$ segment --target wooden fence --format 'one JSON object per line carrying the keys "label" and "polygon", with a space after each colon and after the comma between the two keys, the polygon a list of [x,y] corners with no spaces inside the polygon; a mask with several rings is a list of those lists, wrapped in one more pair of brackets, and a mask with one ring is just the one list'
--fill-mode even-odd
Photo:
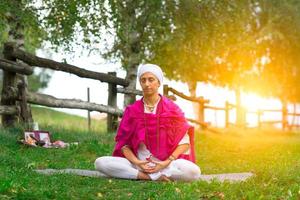
{"label": "wooden fence", "polygon": [[[69,64],[57,62],[55,61],[39,57],[28,53],[15,47],[14,43],[6,43],[4,46],[4,59],[0,59],[0,68],[3,69],[3,82],[1,98],[0,114],[2,115],[2,124],[4,127],[13,125],[18,121],[25,124],[30,124],[32,121],[31,112],[28,103],[52,107],[78,109],[84,109],[90,111],[95,111],[107,113],[108,115],[107,125],[108,131],[116,130],[118,116],[122,116],[123,111],[117,108],[116,102],[116,93],[125,93],[142,94],[141,91],[125,89],[129,84],[128,80],[116,77],[116,73],[112,72],[107,74],[103,73],[95,72],[80,68]],[[28,91],[25,76],[32,75],[33,73],[33,66],[71,73],[83,78],[87,78],[101,81],[109,84],[109,88],[108,105],[105,105],[93,103],[76,99],[60,99],[52,96],[39,93],[35,93]],[[117,88],[117,85],[123,86],[123,88]]]}
{"label": "wooden fence", "polygon": [[[277,109],[270,110],[272,109],[259,110],[255,112],[251,111],[247,111],[245,108],[240,105],[235,105],[230,103],[226,101],[225,103],[225,107],[217,107],[208,105],[210,101],[201,97],[191,97],[187,96],[171,87],[164,85],[164,95],[169,97],[175,100],[177,98],[173,95],[176,95],[184,99],[198,104],[198,120],[191,119],[187,119],[190,121],[199,125],[204,129],[209,127],[210,123],[206,122],[205,117],[205,109],[209,109],[217,111],[224,111],[225,119],[225,124],[226,128],[232,125],[242,127],[247,127],[246,118],[247,113],[257,114],[257,120],[258,128],[261,128],[263,124],[281,124],[283,130],[288,129],[295,127],[300,127],[300,124],[288,124],[288,116],[300,117],[300,113],[293,112],[295,113],[288,112],[287,105],[284,103],[282,109]],[[281,113],[281,120],[265,121],[261,120],[263,115],[269,112],[277,112]],[[242,118],[236,120],[236,123],[230,123],[230,111],[233,110],[234,108],[237,114],[239,109],[239,113],[242,113],[241,116],[236,116]]]}
{"label": "wooden fence", "polygon": [[[118,121],[118,117],[122,116],[123,111],[117,108],[117,93],[142,95],[142,91],[126,89],[129,84],[127,80],[116,77],[116,72],[109,72],[108,74],[91,71],[77,67],[72,65],[38,57],[16,48],[13,43],[6,43],[4,46],[4,59],[0,59],[0,68],[3,69],[3,82],[1,98],[0,113],[2,116],[2,126],[12,126],[18,121],[25,124],[30,124],[32,121],[31,110],[28,104],[35,104],[44,106],[61,108],[82,109],[107,113],[107,129],[109,133],[117,129]],[[76,99],[60,99],[52,96],[39,93],[34,93],[27,90],[27,85],[26,76],[33,74],[33,66],[71,73],[83,78],[87,78],[101,81],[109,84],[108,91],[108,101],[107,105],[98,104],[89,102]],[[187,119],[190,121],[199,125],[204,128],[214,131],[205,120],[205,109],[220,110],[225,112],[225,123],[227,128],[230,124],[229,119],[229,112],[233,109],[244,109],[240,106],[234,105],[226,102],[225,108],[209,106],[209,100],[199,97],[190,97],[164,84],[163,91],[164,95],[174,100],[176,99],[175,95],[199,105],[199,113],[197,119]],[[259,127],[264,123],[282,123],[282,128],[291,127],[287,122],[287,115],[300,116],[300,113],[288,113],[286,106],[281,110],[261,110],[257,112]],[[281,121],[262,121],[261,118],[264,112],[281,112],[283,116]],[[243,126],[246,124],[240,124]]]}

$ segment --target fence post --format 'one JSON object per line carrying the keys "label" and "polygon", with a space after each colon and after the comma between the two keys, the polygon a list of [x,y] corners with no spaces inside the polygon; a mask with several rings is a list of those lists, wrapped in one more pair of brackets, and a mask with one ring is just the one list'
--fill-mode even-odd
{"label": "fence post", "polygon": [[167,97],[168,97],[168,85],[163,85],[163,95]]}
{"label": "fence post", "polygon": [[287,104],[284,100],[282,103],[282,129],[284,130],[286,129],[288,124],[287,119],[287,115],[288,111],[287,108]]}
{"label": "fence post", "polygon": [[242,106],[241,97],[241,90],[238,86],[235,90],[236,100],[236,126],[241,127],[246,127],[246,114],[245,110]]}
{"label": "fence post", "polygon": [[[199,97],[199,103],[198,101],[199,105],[199,111],[198,120],[200,123],[204,123],[205,121],[204,117],[205,105],[204,107],[205,102],[203,97],[201,97],[203,96]],[[204,128],[203,125],[202,128]]]}
{"label": "fence post", "polygon": [[[88,123],[88,131],[92,130],[91,129],[91,122],[90,111],[89,109],[87,113]],[[87,91],[87,102],[90,102],[90,89],[88,86]]]}
{"label": "fence post", "polygon": [[27,128],[31,129],[33,127],[31,127],[33,122],[30,105],[27,104],[27,98],[26,94],[28,90],[27,89],[27,77],[23,75],[20,75],[19,78],[18,85],[17,83],[18,90],[18,94],[21,98],[21,101],[17,103],[20,105],[20,115],[19,117],[22,122]]}
{"label": "fence post", "polygon": [[237,104],[239,105],[236,105],[236,126],[244,128],[246,127],[246,112],[245,108],[242,107],[241,104]]}
{"label": "fence post", "polygon": [[[8,99],[6,94],[10,91],[10,88],[15,88],[16,86],[16,73],[3,70],[3,79],[2,88],[1,101],[1,105],[12,106],[16,106],[16,99],[9,98]],[[2,126],[6,127],[13,126],[17,120],[17,116],[15,115],[10,115],[4,114],[6,115],[2,115]],[[3,53],[5,59],[15,61],[16,59],[10,56],[9,53],[10,51],[9,46],[5,44],[4,47]]]}
{"label": "fence post", "polygon": [[262,127],[261,116],[263,112],[263,111],[259,109],[257,112],[257,116],[258,114],[257,119],[258,128],[260,129]]}
{"label": "fence post", "polygon": [[[116,84],[109,83],[108,86],[108,105],[113,107],[117,107],[117,89]],[[117,130],[118,122],[118,116],[110,114],[107,114],[107,132],[113,132]],[[116,76],[116,72],[108,72],[109,75]]]}
{"label": "fence post", "polygon": [[230,106],[227,100],[225,103],[225,127],[228,128],[229,126],[229,114]]}

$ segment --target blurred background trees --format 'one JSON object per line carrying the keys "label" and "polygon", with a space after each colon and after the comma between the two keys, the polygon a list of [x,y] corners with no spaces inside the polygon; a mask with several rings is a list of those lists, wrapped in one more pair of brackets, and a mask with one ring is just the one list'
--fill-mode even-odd
{"label": "blurred background trees", "polygon": [[[300,42],[300,2],[296,0],[244,0],[240,1],[236,0],[191,0],[187,1],[181,0],[138,1],[130,0],[123,1],[109,0],[47,0],[41,1],[9,0],[0,2],[0,46],[6,41],[17,41],[21,47],[32,53],[46,41],[50,42],[54,48],[62,47],[67,51],[71,51],[74,43],[82,46],[89,51],[99,51],[99,56],[122,63],[122,67],[126,72],[126,77],[130,82],[129,88],[135,88],[137,66],[141,63],[152,62],[160,65],[169,79],[182,81],[188,84],[192,96],[196,95],[197,82],[205,82],[235,90],[238,102],[240,92],[253,92],[266,97],[274,97],[286,102],[295,103],[299,101],[299,86]],[[50,76],[45,72],[41,72],[31,78],[32,85],[36,83],[32,90],[47,86]],[[134,96],[126,95],[124,102],[125,106],[134,100]]]}

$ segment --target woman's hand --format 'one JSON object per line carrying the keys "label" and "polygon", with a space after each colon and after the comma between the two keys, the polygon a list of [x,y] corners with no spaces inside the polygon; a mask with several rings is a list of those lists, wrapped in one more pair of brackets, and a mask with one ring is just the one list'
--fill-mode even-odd
{"label": "woman's hand", "polygon": [[171,161],[168,159],[164,161],[157,161],[151,160],[150,162],[155,164],[155,166],[146,173],[155,173],[165,168],[169,165]]}
{"label": "woman's hand", "polygon": [[153,170],[155,166],[151,165],[149,161],[145,160],[146,161],[139,160],[134,164],[137,165],[141,170],[142,171],[146,173],[151,173],[149,172]]}

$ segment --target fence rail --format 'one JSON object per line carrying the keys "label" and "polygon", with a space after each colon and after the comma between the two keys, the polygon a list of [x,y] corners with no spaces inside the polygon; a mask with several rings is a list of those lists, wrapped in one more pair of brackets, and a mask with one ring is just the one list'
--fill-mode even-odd
{"label": "fence rail", "polygon": [[[95,111],[107,113],[107,129],[109,132],[117,130],[118,117],[122,116],[123,111],[117,108],[117,93],[138,95],[142,95],[142,91],[125,88],[130,84],[127,80],[116,77],[116,72],[109,72],[108,74],[91,71],[68,64],[58,62],[33,55],[26,52],[15,47],[13,43],[6,43],[4,46],[4,59],[0,59],[0,67],[4,72],[1,99],[0,113],[2,116],[2,126],[8,126],[13,125],[19,117],[20,122],[27,123],[32,122],[32,118],[30,109],[27,105],[28,103],[41,105],[51,107],[61,108],[82,109],[90,111]],[[27,91],[27,85],[24,76],[33,75],[33,66],[45,68],[70,73],[82,78],[87,78],[97,80],[108,83],[108,100],[107,105],[98,104],[89,102],[89,94],[87,101],[75,99],[62,99],[52,96],[39,93],[35,93]],[[300,113],[289,113],[285,104],[281,110],[277,109],[272,109],[260,110],[256,112],[249,112],[244,110],[241,106],[232,104],[228,102],[225,103],[225,107],[217,107],[209,105],[210,101],[201,97],[191,97],[182,93],[171,87],[164,85],[163,89],[164,95],[176,101],[176,96],[192,102],[198,104],[198,114],[197,119],[187,119],[191,122],[199,125],[203,128],[211,131],[216,132],[205,119],[205,110],[209,109],[217,111],[224,111],[225,115],[225,123],[227,128],[231,123],[229,119],[229,113],[232,109],[239,110],[245,115],[248,113],[257,114],[258,124],[259,128],[262,124],[281,123],[283,128],[290,127],[300,127],[296,124],[288,124],[287,120],[287,116],[299,117]],[[282,120],[272,121],[262,121],[261,116],[266,112],[278,112],[282,113]],[[240,126],[245,126],[245,124],[238,124],[234,124]],[[116,87],[119,85],[123,87]],[[90,128],[90,119],[89,126]]]}
{"label": "fence rail", "polygon": [[[205,116],[204,114],[206,109],[209,109],[217,111],[224,111],[225,115],[225,126],[228,127],[230,125],[246,127],[247,125],[245,121],[241,124],[233,123],[231,123],[229,119],[230,117],[229,112],[234,109],[236,110],[236,113],[239,108],[244,115],[243,118],[245,119],[246,114],[249,113],[256,114],[257,116],[257,121],[258,127],[261,127],[263,123],[264,124],[274,124],[278,123],[282,124],[282,128],[285,129],[285,128],[300,127],[300,125],[296,124],[288,124],[287,117],[291,115],[295,117],[300,117],[300,113],[291,113],[287,112],[287,108],[286,104],[282,109],[267,109],[255,111],[250,111],[244,110],[246,109],[241,106],[235,105],[231,103],[227,102],[225,102],[225,107],[218,107],[207,105],[210,101],[201,97],[190,97],[180,92],[175,89],[168,86],[169,85],[164,85],[164,95],[167,96],[172,96],[172,94],[177,95],[186,100],[191,101],[198,104],[198,113],[197,120],[187,119],[190,121],[199,125],[204,129],[208,129],[208,124],[210,124],[205,121]],[[266,112],[280,112],[282,115],[282,119],[278,120],[262,121],[261,116]],[[171,95],[170,92],[172,93]]]}
{"label": "fence rail", "polygon": [[[104,73],[90,71],[79,67],[64,63],[62,63],[36,56],[28,53],[15,47],[14,43],[6,43],[4,46],[4,59],[0,59],[0,67],[4,72],[2,93],[1,96],[1,102],[0,113],[2,116],[2,126],[8,126],[13,125],[16,121],[18,116],[20,122],[27,123],[33,120],[32,119],[30,108],[27,105],[27,103],[59,108],[84,109],[90,111],[94,111],[103,112],[108,114],[107,126],[109,131],[115,130],[117,122],[119,116],[122,116],[123,112],[122,110],[117,108],[116,101],[116,93],[132,93],[140,96],[143,92],[136,90],[131,90],[125,89],[130,83],[126,80],[118,77],[117,78],[115,72],[106,74]],[[36,67],[46,68],[58,71],[62,71],[76,75],[82,78],[87,78],[101,81],[109,84],[109,90],[108,105],[103,105],[75,99],[67,99],[57,98],[53,96],[39,93],[35,93],[27,91],[27,86],[24,75],[33,75],[33,66]],[[116,88],[117,85],[123,86],[124,88]]]}
{"label": "fence rail", "polygon": [[5,48],[5,54],[9,56],[10,58],[17,59],[21,60],[32,66],[37,66],[42,68],[46,68],[54,70],[59,71],[67,72],[78,76],[82,78],[87,78],[97,80],[104,82],[111,83],[118,85],[127,86],[130,84],[127,80],[103,73],[91,71],[72,65],[66,63],[62,63],[47,59],[36,56],[21,50],[15,47],[15,45],[11,43],[6,43]]}

